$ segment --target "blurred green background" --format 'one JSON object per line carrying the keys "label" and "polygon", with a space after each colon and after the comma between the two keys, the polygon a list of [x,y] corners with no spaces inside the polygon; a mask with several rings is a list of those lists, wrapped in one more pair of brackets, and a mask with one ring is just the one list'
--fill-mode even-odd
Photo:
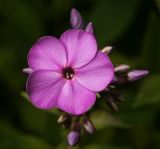
{"label": "blurred green background", "polygon": [[115,65],[123,63],[129,64],[133,68],[144,68],[149,69],[150,75],[143,80],[119,87],[119,91],[123,94],[126,100],[120,107],[119,112],[115,113],[108,110],[105,104],[106,111],[102,112],[96,111],[91,118],[97,127],[96,133],[92,136],[88,135],[84,136],[79,146],[74,148],[95,149],[160,149],[160,57],[160,0],[82,0],[0,0],[0,90],[1,94],[0,113],[0,149],[59,149],[68,148],[65,139],[66,131],[61,128],[57,123],[57,115],[38,110],[29,103],[21,96],[20,92],[25,90],[25,83],[27,76],[22,73],[21,69],[27,66],[27,61],[26,57],[29,49],[36,40],[42,36],[47,35],[51,35],[58,36],[70,27],[69,22],[69,17],[71,8],[77,8],[83,16],[86,22],[93,21],[96,29],[96,33],[100,49],[107,45],[111,45],[115,47],[111,59]]}

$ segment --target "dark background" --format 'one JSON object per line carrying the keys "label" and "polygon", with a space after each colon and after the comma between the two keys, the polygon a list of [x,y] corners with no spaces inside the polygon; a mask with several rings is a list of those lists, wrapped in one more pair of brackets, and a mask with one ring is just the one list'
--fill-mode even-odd
{"label": "dark background", "polygon": [[92,118],[95,123],[97,130],[93,136],[85,135],[77,148],[92,149],[160,149],[160,57],[160,0],[0,0],[0,96],[0,149],[54,149],[52,148],[60,149],[67,148],[65,136],[66,132],[56,123],[58,115],[39,110],[32,106],[20,93],[25,90],[25,84],[27,76],[22,73],[22,68],[27,67],[27,53],[34,42],[39,38],[45,35],[49,35],[58,36],[66,30],[70,28],[69,21],[69,17],[71,8],[76,8],[80,11],[86,22],[93,21],[95,26],[98,43],[101,49],[106,45],[112,45],[115,51],[111,55],[111,59],[115,65],[123,63],[127,63],[133,68],[140,68],[149,69],[150,73],[145,79],[122,86],[119,89],[124,96],[126,100],[120,107],[120,111],[116,113],[109,110],[94,113]]}

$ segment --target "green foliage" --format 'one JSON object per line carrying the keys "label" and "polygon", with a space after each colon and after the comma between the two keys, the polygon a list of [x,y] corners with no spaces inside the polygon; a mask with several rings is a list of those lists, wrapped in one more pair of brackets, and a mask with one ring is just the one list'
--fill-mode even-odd
{"label": "green foliage", "polygon": [[105,148],[110,149],[130,149],[130,147],[123,147],[111,145],[109,145],[105,146],[107,145],[102,145],[92,144],[94,145],[90,145],[83,148],[86,149],[107,149]]}
{"label": "green foliage", "polygon": [[152,71],[159,71],[159,67],[160,63],[159,59],[160,53],[160,35],[160,27],[159,29],[160,23],[160,16],[155,11],[151,11],[148,22],[147,29],[144,35],[144,40],[143,49],[142,53],[144,58],[140,60],[144,61],[143,62],[145,67],[150,67],[148,68]]}
{"label": "green foliage", "polygon": [[105,111],[101,112],[103,111],[96,111],[92,113],[91,118],[93,122],[97,129],[102,129],[106,127],[111,127],[126,128],[130,128],[132,127],[128,124],[126,124],[115,117],[111,115]]}
{"label": "green foliage", "polygon": [[125,0],[120,1],[114,0],[99,0],[101,1],[96,1],[92,11],[91,14],[91,19],[95,25],[96,26],[97,36],[101,43],[104,45],[108,43],[112,43],[122,36],[123,33],[129,28],[131,24],[134,20],[136,16],[137,10],[139,9],[142,2],[142,0],[129,0],[131,1]]}
{"label": "green foliage", "polygon": [[21,133],[17,130],[8,124],[3,122],[4,121],[1,121],[0,128],[1,133],[0,136],[1,140],[0,138],[0,148],[7,149],[15,148],[16,149],[29,149],[27,148],[33,149],[37,148],[42,149],[52,149],[52,148],[48,143],[37,137],[31,134],[27,134]]}
{"label": "green foliage", "polygon": [[134,107],[139,107],[148,105],[148,106],[152,104],[159,104],[160,102],[160,76],[158,75],[153,75],[151,76],[146,79],[145,80],[140,89],[139,88],[139,93],[138,93],[136,98],[134,102]]}

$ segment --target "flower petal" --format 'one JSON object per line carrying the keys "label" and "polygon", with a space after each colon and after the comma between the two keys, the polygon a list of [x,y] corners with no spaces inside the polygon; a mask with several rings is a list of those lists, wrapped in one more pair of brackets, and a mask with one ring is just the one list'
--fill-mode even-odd
{"label": "flower petal", "polygon": [[91,61],[94,57],[97,51],[97,44],[95,39],[93,35],[92,34],[79,29],[72,29],[65,32],[61,35],[60,39],[64,44],[66,48],[67,52],[68,60],[68,66],[72,66],[74,68],[78,68],[85,65],[86,64]]}
{"label": "flower petal", "polygon": [[66,66],[67,60],[66,53],[65,49],[63,45],[57,38],[50,36],[46,36],[41,38],[32,46],[28,55],[28,63],[30,67],[34,70],[44,69],[53,70],[59,70],[61,66],[62,67]]}
{"label": "flower petal", "polygon": [[83,67],[75,70],[75,77],[78,82],[82,85],[88,89],[92,91],[100,91],[104,89],[112,80],[114,75],[114,71],[113,66],[110,60],[107,55],[101,52],[98,52],[95,58],[89,63]]}
{"label": "flower petal", "polygon": [[43,109],[49,109],[55,107],[56,105],[59,94],[65,83],[65,81],[59,73],[48,70],[36,70],[38,71],[34,71],[29,77],[27,83],[26,89],[32,103],[37,107]]}
{"label": "flower petal", "polygon": [[70,113],[74,115],[79,115],[84,113],[90,109],[92,107],[96,100],[96,95],[95,93],[88,90],[79,84],[76,80],[71,80],[73,81],[67,81],[62,90],[58,100],[57,102],[58,102],[57,104],[60,109],[66,112]]}

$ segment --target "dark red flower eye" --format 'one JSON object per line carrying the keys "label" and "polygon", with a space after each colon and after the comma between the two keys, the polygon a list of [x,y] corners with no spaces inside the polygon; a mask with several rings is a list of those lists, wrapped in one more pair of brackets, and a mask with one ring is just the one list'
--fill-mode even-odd
{"label": "dark red flower eye", "polygon": [[63,74],[64,78],[68,79],[69,80],[73,78],[74,76],[74,70],[70,67],[65,68],[63,70]]}

